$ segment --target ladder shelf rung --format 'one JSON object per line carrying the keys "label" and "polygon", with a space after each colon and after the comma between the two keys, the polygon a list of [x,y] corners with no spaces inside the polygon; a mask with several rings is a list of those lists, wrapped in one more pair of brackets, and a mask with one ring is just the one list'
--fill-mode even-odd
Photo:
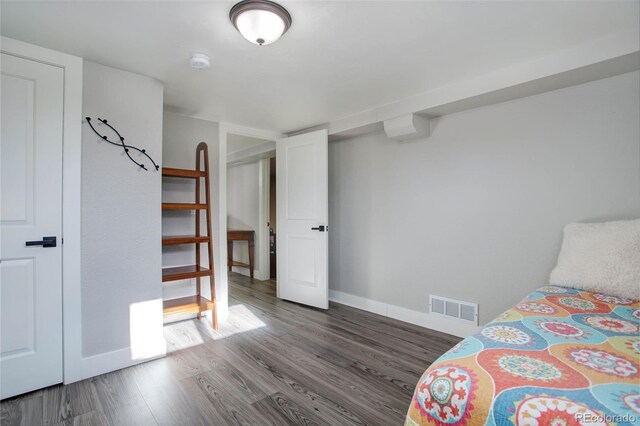
{"label": "ladder shelf rung", "polygon": [[207,204],[186,203],[162,203],[162,209],[165,210],[207,210]]}
{"label": "ladder shelf rung", "polygon": [[162,176],[166,177],[187,178],[191,178],[195,179],[197,178],[206,177],[206,172],[204,171],[191,170],[187,169],[169,168],[163,167],[162,172]]}
{"label": "ladder shelf rung", "polygon": [[162,245],[176,245],[180,244],[201,243],[206,243],[210,241],[210,237],[206,236],[198,236],[200,237],[184,235],[186,236],[166,236],[162,237]]}
{"label": "ladder shelf rung", "polygon": [[209,276],[213,275],[212,274],[212,270],[208,269],[201,266],[191,265],[186,266],[168,267],[162,269],[162,281],[165,282],[186,279]]}
{"label": "ladder shelf rung", "polygon": [[165,316],[175,314],[186,314],[199,313],[215,309],[215,304],[210,300],[204,297],[195,295],[197,296],[191,296],[174,299],[166,300],[163,303],[163,315]]}

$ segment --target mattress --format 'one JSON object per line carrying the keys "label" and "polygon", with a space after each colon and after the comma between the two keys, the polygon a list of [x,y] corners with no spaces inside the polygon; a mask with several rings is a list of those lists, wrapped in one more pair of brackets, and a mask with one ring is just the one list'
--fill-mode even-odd
{"label": "mattress", "polygon": [[463,340],[432,364],[419,379],[406,419],[405,425],[505,425],[640,424],[640,302],[607,295],[547,285],[537,290],[475,334]]}

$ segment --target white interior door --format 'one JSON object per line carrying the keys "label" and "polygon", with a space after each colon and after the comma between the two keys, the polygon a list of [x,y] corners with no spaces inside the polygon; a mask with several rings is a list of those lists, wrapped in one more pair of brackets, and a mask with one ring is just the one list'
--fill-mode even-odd
{"label": "white interior door", "polygon": [[[63,105],[63,70],[57,67],[9,55],[3,53],[1,63],[0,218],[0,397],[4,398],[62,382],[62,296],[61,251]],[[56,237],[56,246],[30,245],[25,243],[43,241],[43,237]]]}
{"label": "white interior door", "polygon": [[276,146],[277,204],[277,293],[280,298],[324,309],[328,309],[328,134],[326,130],[322,130],[277,140]]}

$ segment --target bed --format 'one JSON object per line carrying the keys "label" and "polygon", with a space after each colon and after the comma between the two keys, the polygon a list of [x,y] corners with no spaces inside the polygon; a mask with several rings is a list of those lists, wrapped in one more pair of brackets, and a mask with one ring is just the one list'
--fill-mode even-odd
{"label": "bed", "polygon": [[557,286],[546,286],[537,290],[472,336],[465,339],[446,353],[428,368],[417,384],[406,419],[406,425],[448,425],[452,424],[491,425],[640,424],[640,302],[629,299]]}

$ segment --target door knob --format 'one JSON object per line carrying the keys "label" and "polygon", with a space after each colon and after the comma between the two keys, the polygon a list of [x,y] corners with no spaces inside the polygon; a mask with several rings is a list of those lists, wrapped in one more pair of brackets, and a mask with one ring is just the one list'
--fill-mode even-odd
{"label": "door knob", "polygon": [[311,230],[316,230],[320,232],[324,232],[325,230],[325,226],[323,225],[321,225],[317,227],[312,227]]}
{"label": "door knob", "polygon": [[54,247],[58,246],[57,245],[56,237],[54,236],[48,236],[50,237],[45,237],[40,241],[27,241],[25,242],[26,246],[38,246],[40,245],[45,248]]}

